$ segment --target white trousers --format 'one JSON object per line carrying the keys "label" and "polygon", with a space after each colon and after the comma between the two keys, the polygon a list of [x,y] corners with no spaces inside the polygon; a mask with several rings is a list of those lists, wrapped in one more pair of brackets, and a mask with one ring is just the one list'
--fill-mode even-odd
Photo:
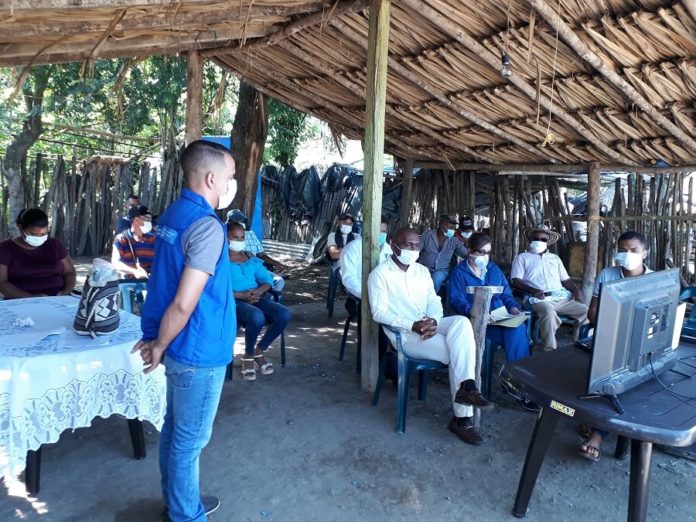
{"label": "white trousers", "polygon": [[403,348],[405,354],[415,358],[435,360],[449,365],[449,377],[454,415],[458,417],[471,417],[473,413],[473,407],[466,405],[458,404],[454,402],[457,391],[463,381],[475,378],[476,350],[473,330],[469,319],[463,316],[442,317],[437,326],[437,333],[431,338],[424,340],[417,333],[412,332],[404,339]]}

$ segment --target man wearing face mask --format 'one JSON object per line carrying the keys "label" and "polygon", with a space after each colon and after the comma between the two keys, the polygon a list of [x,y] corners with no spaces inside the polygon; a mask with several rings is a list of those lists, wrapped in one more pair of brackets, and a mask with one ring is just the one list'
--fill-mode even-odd
{"label": "man wearing face mask", "polygon": [[442,286],[448,279],[450,266],[454,253],[463,258],[467,257],[467,249],[455,235],[455,229],[457,222],[450,216],[444,214],[439,217],[438,229],[425,232],[420,239],[421,247],[418,262],[427,268],[430,272],[436,293],[439,293]]}
{"label": "man wearing face mask", "polygon": [[339,269],[340,265],[340,256],[343,248],[356,239],[360,239],[359,235],[353,232],[354,219],[352,215],[347,213],[339,216],[338,221],[338,229],[333,233],[329,233],[327,240],[327,255],[333,270]]}
{"label": "man wearing face mask", "polygon": [[164,423],[160,437],[159,461],[162,493],[165,505],[162,519],[177,521],[205,521],[206,515],[219,507],[218,498],[199,496],[199,454],[210,439],[227,365],[232,359],[232,349],[236,335],[236,309],[230,272],[225,227],[214,211],[228,207],[236,193],[235,166],[231,152],[220,144],[199,140],[189,144],[182,153],[181,160],[185,186],[180,196],[164,213],[159,220],[156,236],[156,249],[148,285],[148,297],[141,311],[142,338],[132,351],[140,351],[147,374],[164,363],[167,382],[167,402]]}
{"label": "man wearing face mask", "polygon": [[455,237],[458,239],[468,248],[468,243],[469,239],[472,235],[476,231],[474,225],[473,220],[467,216],[462,216],[459,221],[459,226],[455,233]]}
{"label": "man wearing face mask", "polygon": [[[484,441],[472,423],[473,406],[483,409],[493,408],[493,404],[486,400],[477,389],[474,380],[476,350],[472,327],[468,319],[462,316],[443,317],[443,310],[440,298],[435,292],[428,269],[417,263],[420,247],[420,241],[415,229],[403,228],[396,233],[392,243],[393,255],[370,273],[368,281],[369,298],[373,319],[377,322],[401,330],[404,352],[412,357],[439,361],[449,366],[449,377],[454,414],[448,428],[467,444],[478,445]],[[392,332],[384,331],[393,345],[396,339]]]}
{"label": "man wearing face mask", "polygon": [[[361,298],[362,284],[362,240],[350,242],[342,251],[340,258],[341,277],[344,286],[349,293],[359,299]],[[388,259],[393,253],[390,245],[386,243],[388,226],[388,219],[383,216],[381,220],[379,243],[380,248],[379,263],[381,263]],[[348,300],[345,305],[348,306]]]}
{"label": "man wearing face mask", "polygon": [[143,206],[135,206],[129,210],[128,215],[131,224],[129,229],[122,233],[117,235],[114,241],[112,252],[111,262],[115,269],[129,277],[143,279],[149,277],[155,250],[155,236],[152,232],[152,216],[147,207]]}
{"label": "man wearing face mask", "polygon": [[544,351],[557,349],[556,332],[562,322],[558,314],[570,316],[580,322],[585,320],[588,308],[584,303],[583,295],[570,278],[560,258],[555,254],[548,252],[548,247],[558,241],[560,235],[543,225],[523,230],[525,237],[530,244],[529,251],[517,255],[513,260],[510,278],[513,287],[529,296],[528,301],[539,321],[540,340]]}
{"label": "man wearing face mask", "polygon": [[[594,327],[597,317],[597,306],[602,285],[607,282],[629,277],[638,276],[653,272],[644,263],[647,256],[646,239],[642,234],[635,231],[626,231],[618,239],[615,260],[617,266],[604,268],[596,278],[588,313],[588,320]],[[604,430],[590,429],[586,435],[586,439],[578,448],[579,455],[594,462],[600,459],[601,445],[608,432]]]}

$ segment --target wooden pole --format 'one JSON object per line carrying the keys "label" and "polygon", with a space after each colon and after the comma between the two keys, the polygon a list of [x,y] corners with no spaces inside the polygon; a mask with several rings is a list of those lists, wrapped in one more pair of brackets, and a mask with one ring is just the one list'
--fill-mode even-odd
{"label": "wooden pole", "polygon": [[404,227],[409,226],[409,219],[412,203],[413,175],[413,160],[405,160],[403,170],[403,177],[402,194],[400,208],[400,227]]}
{"label": "wooden pole", "polygon": [[198,51],[190,51],[187,56],[187,94],[186,117],[185,143],[188,144],[198,139],[202,136],[202,84],[203,62]]}
{"label": "wooden pole", "polygon": [[599,197],[600,191],[601,173],[599,163],[594,162],[589,165],[588,176],[587,205],[587,239],[585,251],[584,270],[583,276],[582,289],[586,303],[589,304],[596,276],[599,241],[599,213],[600,201]]}
{"label": "wooden pole", "polygon": [[[486,333],[488,322],[490,306],[493,295],[503,291],[503,287],[489,286],[466,287],[467,293],[474,293],[474,300],[471,313],[471,320],[476,347],[476,363],[475,378],[477,389],[481,390],[481,375],[483,355],[486,347]],[[478,428],[480,425],[480,410],[476,407],[474,417],[474,425]]]}
{"label": "wooden pole", "polygon": [[[378,261],[378,241],[380,230],[380,220],[382,201],[383,166],[385,120],[387,80],[387,60],[389,36],[390,0],[370,0],[367,63],[366,120],[364,143],[365,168],[363,178],[363,224],[362,295],[368,297],[367,277]],[[374,390],[378,376],[379,363],[378,348],[378,326],[372,319],[368,298],[363,298],[361,309],[361,352],[362,362],[361,379],[362,389],[370,392]]]}

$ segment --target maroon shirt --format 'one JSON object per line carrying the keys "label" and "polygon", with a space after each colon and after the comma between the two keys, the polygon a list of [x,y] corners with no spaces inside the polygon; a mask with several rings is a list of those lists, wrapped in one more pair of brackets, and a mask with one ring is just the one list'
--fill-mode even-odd
{"label": "maroon shirt", "polygon": [[8,276],[8,281],[23,291],[33,294],[44,294],[53,296],[64,289],[63,267],[61,262],[69,253],[60,241],[50,237],[42,246],[30,250],[21,247],[12,240],[0,241],[0,264],[7,266]]}

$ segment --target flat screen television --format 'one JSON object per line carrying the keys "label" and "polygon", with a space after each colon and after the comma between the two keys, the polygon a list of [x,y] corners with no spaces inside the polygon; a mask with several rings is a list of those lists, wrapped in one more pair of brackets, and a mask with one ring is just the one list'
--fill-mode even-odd
{"label": "flat screen television", "polygon": [[[680,292],[679,269],[672,269],[603,283],[600,291],[588,384],[588,394],[614,396],[618,395],[653,377],[653,372],[659,375],[675,366],[677,357],[675,352],[678,338],[674,336]],[[683,321],[683,308],[680,314]]]}

